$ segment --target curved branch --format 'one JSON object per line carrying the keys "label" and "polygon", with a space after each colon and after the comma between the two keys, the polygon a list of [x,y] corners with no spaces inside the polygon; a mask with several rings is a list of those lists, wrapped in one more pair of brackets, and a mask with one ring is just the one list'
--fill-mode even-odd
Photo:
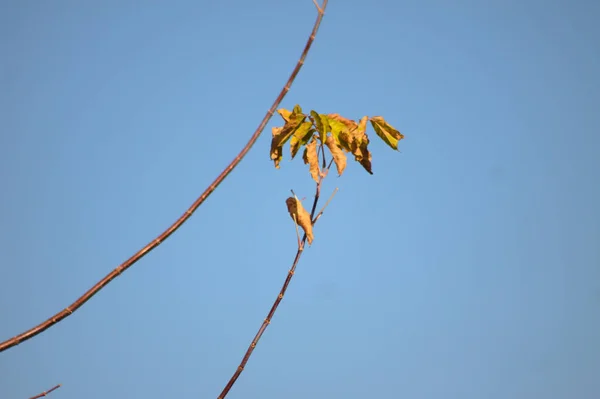
{"label": "curved branch", "polygon": [[324,0],[322,8],[318,7],[318,16],[300,58],[283,88],[244,148],[194,202],[170,227],[103,278],[68,307],[64,309],[40,324],[12,338],[0,343],[0,352],[4,351],[25,341],[39,334],[72,314],[109,283],[164,241],[188,220],[197,209],[240,162],[249,151],[264,129],[277,108],[287,93],[300,70],[311,47],[323,17],[327,1]]}

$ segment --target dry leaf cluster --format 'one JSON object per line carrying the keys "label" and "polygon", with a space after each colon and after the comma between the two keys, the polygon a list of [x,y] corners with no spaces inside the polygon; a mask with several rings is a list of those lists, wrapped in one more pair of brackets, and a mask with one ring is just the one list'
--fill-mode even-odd
{"label": "dry leaf cluster", "polygon": [[290,140],[290,150],[292,159],[295,157],[301,147],[305,147],[303,155],[304,163],[309,165],[309,170],[312,178],[317,182],[320,175],[318,160],[318,154],[321,147],[326,146],[335,163],[338,174],[342,175],[346,167],[347,162],[346,153],[351,153],[356,161],[368,172],[372,174],[372,155],[368,148],[370,141],[366,131],[368,120],[376,133],[388,146],[395,150],[399,149],[397,143],[405,137],[381,116],[369,117],[365,116],[357,122],[334,113],[330,114],[322,114],[312,111],[308,115],[303,113],[300,106],[296,105],[293,110],[279,109],[278,112],[285,122],[284,126],[272,128],[272,138],[270,156],[278,169],[283,156],[283,146]]}

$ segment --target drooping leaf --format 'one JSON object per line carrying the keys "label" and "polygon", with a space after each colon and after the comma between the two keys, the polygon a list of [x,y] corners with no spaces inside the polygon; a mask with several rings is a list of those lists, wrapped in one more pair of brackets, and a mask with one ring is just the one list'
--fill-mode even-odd
{"label": "drooping leaf", "polygon": [[280,145],[275,148],[273,148],[273,143],[275,139],[275,137],[279,135],[283,127],[273,127],[272,130],[273,139],[272,143],[271,154],[270,153],[271,158],[274,162],[275,168],[279,169],[279,165],[282,159],[283,151],[282,145]]}
{"label": "drooping leaf", "polygon": [[292,160],[295,157],[300,147],[308,142],[312,136],[315,130],[312,127],[312,122],[306,121],[301,124],[293,134],[290,141],[290,147]]}
{"label": "drooping leaf", "polygon": [[273,128],[272,133],[273,135],[271,145],[271,150],[270,154],[271,158],[275,163],[275,167],[278,168],[282,157],[282,147],[291,137],[295,131],[299,128],[306,119],[306,115],[303,114],[301,109],[297,104],[291,113],[287,114],[290,112],[284,109],[277,110],[286,122],[283,127]]}
{"label": "drooping leaf", "polygon": [[320,171],[318,163],[317,141],[314,138],[310,143],[305,146],[305,150],[303,155],[303,159],[305,164],[309,164],[310,173],[313,178],[318,184]]}
{"label": "drooping leaf", "polygon": [[326,144],[330,151],[336,166],[338,174],[341,176],[346,167],[347,160],[346,156],[342,150],[337,144],[333,136],[329,135],[326,140]]}
{"label": "drooping leaf", "polygon": [[393,149],[398,150],[398,142],[405,137],[400,132],[385,121],[383,117],[379,116],[370,117],[370,121],[377,135],[387,144]]}
{"label": "drooping leaf", "polygon": [[327,114],[332,130],[332,135],[338,146],[344,150],[353,154],[356,161],[360,163],[371,175],[372,173],[371,163],[372,155],[368,149],[369,139],[366,133],[366,125],[368,117],[362,117],[358,124],[356,122],[343,117],[337,114]]}
{"label": "drooping leaf", "polygon": [[373,174],[371,162],[372,158],[372,154],[370,152],[367,147],[369,143],[369,140],[365,133],[364,139],[360,143],[357,150],[354,154],[355,156],[355,160],[359,162],[364,168],[368,173]]}
{"label": "drooping leaf", "polygon": [[372,155],[371,154],[367,147],[370,141],[366,132],[366,124],[368,119],[365,115],[360,121],[356,128],[350,132],[352,138],[352,142],[351,146],[353,155],[355,155],[355,160],[359,162],[365,169],[368,173],[373,174],[371,164]]}
{"label": "drooping leaf", "polygon": [[310,215],[304,208],[300,200],[299,200],[294,196],[286,199],[286,203],[289,213],[291,217],[304,231],[306,235],[309,245],[311,244],[314,238],[312,228],[312,223]]}
{"label": "drooping leaf", "polygon": [[325,139],[328,132],[331,131],[331,127],[329,125],[327,115],[319,114],[315,111],[311,111],[311,115],[313,119],[318,133],[321,141],[323,144],[325,141]]}

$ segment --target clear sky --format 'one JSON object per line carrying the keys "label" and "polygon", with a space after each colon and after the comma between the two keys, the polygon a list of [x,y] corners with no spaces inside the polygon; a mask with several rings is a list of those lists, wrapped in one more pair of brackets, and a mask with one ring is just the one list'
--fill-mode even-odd
{"label": "clear sky", "polygon": [[[395,153],[372,134],[373,177],[352,161],[343,177],[327,178],[323,195],[341,189],[315,228],[315,241],[304,255],[286,297],[229,398],[591,399],[600,397],[600,46],[600,1],[466,1],[332,0],[312,52],[282,106],[337,113],[354,119],[381,114],[407,136]],[[0,340],[8,339],[61,310],[174,221],[241,149],[280,90],[298,58],[317,14],[311,1],[21,1],[0,2]],[[296,252],[295,231],[284,204],[291,188],[309,201],[315,188],[300,158],[291,163],[287,154],[278,171],[269,159],[270,128],[281,124],[276,116],[249,155],[183,228],[67,319],[37,337],[0,354],[0,398],[28,398],[60,382],[64,386],[50,398],[216,398],[234,370],[276,296]]]}

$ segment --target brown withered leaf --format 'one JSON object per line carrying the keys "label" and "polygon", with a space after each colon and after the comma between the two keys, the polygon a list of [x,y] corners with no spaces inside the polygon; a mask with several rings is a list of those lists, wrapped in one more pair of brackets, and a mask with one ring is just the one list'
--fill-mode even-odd
{"label": "brown withered leaf", "polygon": [[327,136],[326,144],[330,151],[337,168],[338,175],[341,176],[346,167],[347,160],[346,156],[342,150],[337,144],[333,136],[329,135],[331,136]]}
{"label": "brown withered leaf", "polygon": [[[274,148],[273,147],[273,141],[272,142],[272,146],[270,155],[272,160],[273,160],[276,168],[278,169],[280,163],[282,159],[283,151],[283,145],[280,145]],[[284,127],[274,127],[272,128],[272,132],[273,140],[274,140],[276,136],[278,136],[283,128]]]}
{"label": "brown withered leaf", "polygon": [[288,211],[291,217],[299,226],[301,226],[305,233],[309,244],[312,244],[313,238],[312,223],[310,215],[304,208],[300,200],[295,197],[290,197],[286,199],[286,203]]}
{"label": "brown withered leaf", "polygon": [[355,156],[355,160],[359,162],[365,169],[368,173],[372,174],[371,162],[372,156],[370,152],[367,147],[370,141],[366,132],[366,124],[369,117],[365,116],[360,121],[356,128],[350,132],[352,139],[351,147],[353,155]]}
{"label": "brown withered leaf", "polygon": [[400,132],[385,121],[383,117],[379,116],[375,116],[370,118],[371,123],[375,131],[380,138],[393,149],[398,150],[398,142],[405,137]]}
{"label": "brown withered leaf", "polygon": [[331,127],[332,135],[338,146],[345,151],[350,152],[354,155],[356,161],[359,162],[368,173],[372,174],[371,160],[372,156],[368,149],[369,139],[366,133],[366,125],[369,118],[365,116],[357,123],[351,120],[342,117],[337,114],[328,114],[329,122]]}
{"label": "brown withered leaf", "polygon": [[373,174],[371,162],[372,158],[372,154],[370,152],[367,148],[369,141],[365,134],[365,139],[361,143],[359,147],[360,157],[355,155],[355,159],[360,163],[369,174]]}
{"label": "brown withered leaf", "polygon": [[312,122],[307,121],[302,123],[294,133],[291,138],[290,143],[290,148],[292,160],[296,155],[301,146],[306,144],[310,139],[315,130],[312,127]]}
{"label": "brown withered leaf", "polygon": [[313,179],[318,183],[320,171],[319,167],[317,147],[317,141],[313,138],[311,142],[305,146],[304,154],[303,155],[303,159],[305,164],[309,164],[310,172]]}

